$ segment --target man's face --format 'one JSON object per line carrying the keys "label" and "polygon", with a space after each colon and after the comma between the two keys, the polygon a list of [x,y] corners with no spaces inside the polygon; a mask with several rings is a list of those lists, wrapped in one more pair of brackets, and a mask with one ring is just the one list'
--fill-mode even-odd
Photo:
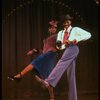
{"label": "man's face", "polygon": [[63,24],[64,28],[68,28],[71,24],[71,20],[66,20]]}

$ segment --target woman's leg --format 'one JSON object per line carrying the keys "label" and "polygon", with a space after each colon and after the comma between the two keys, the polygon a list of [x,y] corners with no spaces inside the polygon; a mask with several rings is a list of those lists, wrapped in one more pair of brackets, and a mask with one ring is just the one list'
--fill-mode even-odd
{"label": "woman's leg", "polygon": [[32,64],[30,64],[24,68],[21,72],[14,76],[14,78],[19,78],[23,76],[34,68]]}

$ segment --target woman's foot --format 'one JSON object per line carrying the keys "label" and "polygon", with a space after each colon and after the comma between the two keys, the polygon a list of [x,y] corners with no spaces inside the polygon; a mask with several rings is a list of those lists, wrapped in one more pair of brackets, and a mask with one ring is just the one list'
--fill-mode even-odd
{"label": "woman's foot", "polygon": [[20,72],[19,74],[18,74],[14,76],[9,76],[6,78],[12,81],[20,82],[22,78],[22,76]]}

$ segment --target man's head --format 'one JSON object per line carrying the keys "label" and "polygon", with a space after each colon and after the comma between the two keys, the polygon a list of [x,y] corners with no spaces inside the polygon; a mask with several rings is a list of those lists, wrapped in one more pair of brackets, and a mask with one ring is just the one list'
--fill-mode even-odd
{"label": "man's head", "polygon": [[68,14],[64,16],[63,21],[63,27],[66,28],[67,28],[71,25],[72,21],[73,18]]}

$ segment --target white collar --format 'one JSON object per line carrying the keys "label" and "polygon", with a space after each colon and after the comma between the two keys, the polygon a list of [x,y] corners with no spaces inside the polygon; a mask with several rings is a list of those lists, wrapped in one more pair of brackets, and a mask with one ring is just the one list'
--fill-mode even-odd
{"label": "white collar", "polygon": [[[70,25],[67,30],[68,34],[72,28],[72,26]],[[65,31],[67,29],[64,29],[64,33]]]}

